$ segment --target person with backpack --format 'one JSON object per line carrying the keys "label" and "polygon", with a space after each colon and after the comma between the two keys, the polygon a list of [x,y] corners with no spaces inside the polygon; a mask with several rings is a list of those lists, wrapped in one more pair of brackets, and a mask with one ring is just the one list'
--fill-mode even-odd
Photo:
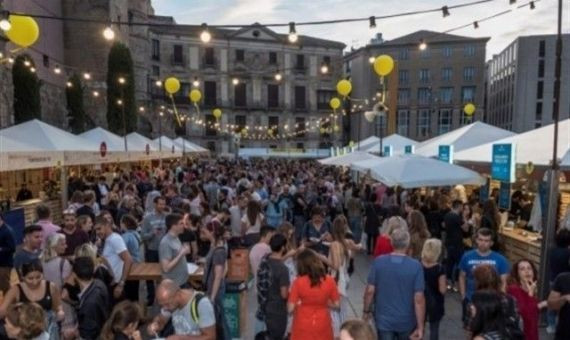
{"label": "person with backpack", "polygon": [[162,311],[157,315],[149,325],[147,329],[148,333],[153,337],[167,338],[172,335],[181,335],[188,339],[213,340],[218,339],[216,333],[216,319],[213,305],[206,295],[190,288],[186,289],[181,289],[178,284],[169,279],[164,279],[157,288],[156,295],[157,301]]}
{"label": "person with backpack", "polygon": [[265,323],[266,329],[263,336],[258,333],[255,338],[271,340],[279,340],[284,338],[287,326],[287,300],[289,292],[289,272],[283,261],[284,257],[287,252],[287,238],[282,234],[276,234],[271,237],[269,244],[271,248],[271,253],[265,256],[260,263],[257,275],[257,298],[259,306],[256,315],[256,319]]}
{"label": "person with backpack", "polygon": [[[138,232],[137,233],[138,224],[135,218],[130,213],[122,216],[120,223],[121,229],[123,232],[121,236],[125,242],[128,251],[134,263],[138,263],[142,262],[142,253],[141,251],[142,239]],[[139,298],[139,280],[127,280],[125,283],[125,296],[129,301],[138,302]]]}

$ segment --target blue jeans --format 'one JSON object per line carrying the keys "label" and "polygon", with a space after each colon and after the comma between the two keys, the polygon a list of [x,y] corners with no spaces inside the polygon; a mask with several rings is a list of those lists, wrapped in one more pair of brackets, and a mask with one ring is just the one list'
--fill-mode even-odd
{"label": "blue jeans", "polygon": [[431,340],[439,340],[439,331],[440,321],[437,321],[433,322],[429,322],[430,335],[429,338]]}
{"label": "blue jeans", "polygon": [[362,218],[359,216],[352,216],[354,217],[349,217],[348,221],[354,238],[354,242],[356,243],[360,243],[362,234]]}
{"label": "blue jeans", "polygon": [[225,295],[225,286],[223,285],[221,286],[217,294],[214,302],[214,306],[216,317],[216,322],[221,322],[222,326],[224,330],[224,339],[218,339],[221,340],[231,340],[232,337],[229,325],[227,321],[226,316],[224,311],[223,302]]}
{"label": "blue jeans", "polygon": [[409,340],[409,338],[413,331],[401,332],[390,331],[386,331],[378,330],[377,332],[378,336],[378,340]]}

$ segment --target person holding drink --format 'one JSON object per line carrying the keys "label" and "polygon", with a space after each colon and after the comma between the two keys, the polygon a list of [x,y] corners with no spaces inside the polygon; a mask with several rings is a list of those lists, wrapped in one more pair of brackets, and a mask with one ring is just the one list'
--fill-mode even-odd
{"label": "person holding drink", "polygon": [[159,261],[163,279],[170,279],[181,287],[186,287],[189,275],[186,255],[190,253],[190,246],[187,244],[182,244],[178,236],[184,232],[184,219],[182,215],[175,213],[166,215],[165,221],[167,232],[159,243]]}

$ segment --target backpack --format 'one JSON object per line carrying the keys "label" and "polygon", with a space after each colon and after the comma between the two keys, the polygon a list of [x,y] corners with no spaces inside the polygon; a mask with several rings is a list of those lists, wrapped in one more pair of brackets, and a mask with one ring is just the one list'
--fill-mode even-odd
{"label": "backpack", "polygon": [[[198,307],[201,300],[207,296],[201,292],[196,292],[196,293],[190,304],[190,315],[192,320],[195,324],[199,325],[200,316]],[[215,322],[216,335],[216,339],[225,339],[224,334],[225,334],[221,316],[219,309],[214,306]]]}
{"label": "backpack", "polygon": [[268,260],[269,254],[263,257],[258,268],[257,275],[257,281],[256,285],[257,291],[257,297],[259,308],[256,313],[257,319],[261,321],[265,321],[265,310],[270,287],[271,287],[273,276],[271,268]]}

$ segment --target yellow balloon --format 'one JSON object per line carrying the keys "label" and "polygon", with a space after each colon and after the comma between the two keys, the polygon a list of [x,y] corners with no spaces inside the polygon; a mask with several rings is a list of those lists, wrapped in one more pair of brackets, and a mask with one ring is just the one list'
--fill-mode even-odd
{"label": "yellow balloon", "polygon": [[221,117],[222,113],[221,109],[217,108],[213,110],[213,116],[217,119],[219,119]]}
{"label": "yellow balloon", "polygon": [[330,107],[335,110],[340,107],[341,103],[339,99],[335,97],[333,97],[330,101]]}
{"label": "yellow balloon", "polygon": [[393,70],[394,66],[394,61],[391,56],[387,55],[381,55],[375,59],[373,66],[375,71],[378,75],[379,76],[385,76],[389,74]]}
{"label": "yellow balloon", "polygon": [[196,103],[200,101],[202,96],[201,91],[197,89],[193,89],[190,93],[189,95],[190,99],[193,103]]}
{"label": "yellow balloon", "polygon": [[464,106],[464,111],[467,116],[469,116],[473,115],[476,109],[475,105],[471,103],[469,103]]}
{"label": "yellow balloon", "polygon": [[169,77],[171,78],[167,78],[164,84],[164,87],[167,93],[171,94],[170,95],[174,94],[179,91],[180,87],[180,83],[178,79],[174,77]]}
{"label": "yellow balloon", "polygon": [[352,89],[352,85],[350,81],[346,80],[342,80],[337,83],[337,92],[341,95],[345,97],[349,95]]}
{"label": "yellow balloon", "polygon": [[11,29],[5,32],[6,35],[10,41],[17,45],[21,47],[28,47],[32,45],[36,42],[39,37],[39,27],[36,21],[31,17],[27,16],[13,15],[9,15],[9,21],[11,25]]}

